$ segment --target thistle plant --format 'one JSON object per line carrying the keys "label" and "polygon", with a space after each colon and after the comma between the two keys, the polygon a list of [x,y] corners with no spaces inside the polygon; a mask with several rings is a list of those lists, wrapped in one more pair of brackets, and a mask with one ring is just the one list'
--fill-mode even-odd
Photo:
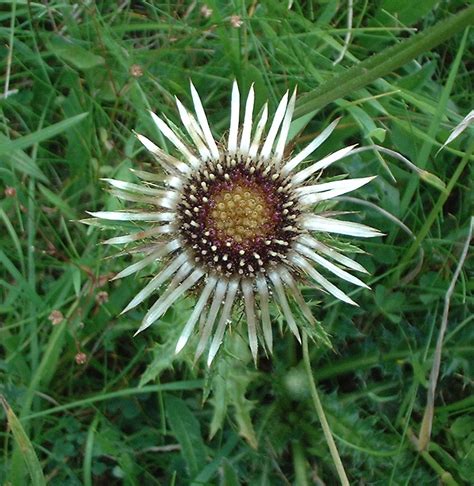
{"label": "thistle plant", "polygon": [[[469,283],[469,243],[472,236],[470,174],[473,157],[471,44],[474,7],[461,2],[347,2],[277,2],[3,2],[0,167],[0,409],[5,417],[0,484],[69,484],[271,484],[462,484],[472,482],[472,427],[469,386],[472,382],[472,287]],[[76,223],[88,210],[97,212],[88,228]],[[371,238],[381,233],[353,223],[370,223],[388,236]],[[202,98],[186,87],[191,74]],[[298,84],[298,97],[284,91]],[[170,93],[179,94],[177,108]],[[137,339],[131,335],[149,326]]]}
{"label": "thistle plant", "polygon": [[273,333],[269,307],[271,300],[278,305],[291,332],[301,343],[301,327],[290,303],[295,303],[307,325],[317,327],[318,323],[300,291],[299,282],[309,281],[325,292],[350,305],[358,305],[327,277],[332,276],[360,287],[368,286],[351,272],[367,273],[360,264],[334,248],[332,235],[363,238],[381,236],[380,232],[363,224],[339,219],[326,206],[328,201],[361,187],[370,182],[374,177],[346,178],[326,182],[320,178],[323,170],[353,153],[356,145],[344,147],[318,160],[307,162],[312,153],[326,141],[339,123],[336,119],[300,152],[288,154],[287,142],[296,100],[296,90],[283,96],[270,123],[267,103],[256,118],[254,112],[255,92],[251,86],[241,117],[239,87],[234,83],[232,93],[229,131],[226,143],[218,143],[211,131],[200,97],[191,83],[195,116],[176,98],[177,107],[187,138],[154,113],[149,113],[156,126],[176,149],[176,157],[165,152],[143,134],[137,134],[138,139],[154,157],[162,170],[154,173],[135,171],[142,183],[138,184],[112,179],[104,179],[118,198],[140,204],[141,208],[132,210],[90,212],[91,217],[107,220],[146,223],[146,228],[130,234],[109,239],[106,243],[118,245],[135,244],[134,252],[141,251],[144,257],[120,272],[115,278],[121,278],[139,271],[158,260],[162,261],[160,270],[125,308],[124,312],[134,308],[160,290],[160,295],[148,310],[137,333],[157,322],[174,303],[191,291],[199,296],[176,344],[176,352],[180,352],[198,326],[200,335],[195,354],[196,359],[208,348],[207,363],[211,364],[224,338],[226,329],[232,325],[233,308],[241,302],[245,310],[249,346],[256,362],[259,342],[271,353],[273,344]]}

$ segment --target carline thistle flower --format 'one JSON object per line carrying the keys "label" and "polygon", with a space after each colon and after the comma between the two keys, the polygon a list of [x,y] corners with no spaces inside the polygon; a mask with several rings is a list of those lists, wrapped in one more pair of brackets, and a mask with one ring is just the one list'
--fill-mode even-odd
{"label": "carline thistle flower", "polygon": [[292,300],[311,327],[318,324],[298,287],[298,282],[307,278],[323,290],[344,302],[355,305],[354,301],[323,275],[328,273],[361,287],[368,287],[348,270],[367,273],[362,266],[330,246],[328,234],[361,237],[376,237],[382,234],[363,224],[339,220],[318,209],[323,202],[361,187],[374,178],[368,177],[319,183],[317,177],[323,169],[351,154],[356,146],[345,147],[317,161],[302,164],[332,133],[339,120],[334,121],[300,152],[286,159],[284,154],[296,98],[296,89],[290,99],[288,91],[281,100],[266,135],[263,134],[269,117],[266,103],[255,125],[253,117],[255,95],[253,85],[249,91],[240,128],[240,96],[238,86],[234,81],[231,103],[230,126],[227,145],[220,145],[214,140],[200,97],[191,82],[191,91],[196,117],[175,99],[182,123],[194,147],[154,113],[149,113],[157,127],[179,152],[179,158],[169,155],[143,135],[137,134],[138,139],[154,157],[165,174],[134,171],[141,185],[107,178],[112,194],[124,200],[147,205],[149,209],[94,212],[91,216],[106,220],[148,223],[147,228],[134,233],[109,239],[105,243],[118,245],[144,241],[144,245],[134,250],[145,254],[143,259],[127,267],[113,278],[121,278],[137,272],[163,258],[161,269],[132,300],[122,312],[134,308],[163,286],[162,293],[147,312],[137,334],[152,325],[181,297],[191,291],[199,296],[177,342],[176,353],[182,349],[198,325],[200,336],[196,351],[196,360],[209,345],[208,364],[212,362],[223,340],[226,329],[232,323],[233,309],[239,302],[245,310],[250,349],[256,362],[259,340],[271,354],[272,348],[272,326],[269,307],[270,299],[278,304],[292,333],[300,340],[300,330],[290,305]]}

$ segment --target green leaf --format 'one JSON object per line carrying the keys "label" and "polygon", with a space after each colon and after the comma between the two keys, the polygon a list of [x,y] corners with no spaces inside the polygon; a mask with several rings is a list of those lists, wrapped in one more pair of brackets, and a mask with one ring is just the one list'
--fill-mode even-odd
{"label": "green leaf", "polygon": [[375,301],[377,305],[383,314],[391,321],[395,323],[399,323],[402,317],[399,310],[403,308],[404,296],[401,292],[392,292],[388,289],[382,285],[378,285],[375,290]]}
{"label": "green leaf", "polygon": [[40,184],[39,187],[40,192],[44,195],[47,200],[56,208],[60,210],[68,219],[75,219],[77,216],[71,207],[67,203],[64,199],[50,190],[44,186]]}
{"label": "green leaf", "polygon": [[81,270],[77,267],[72,265],[71,270],[72,281],[74,289],[74,290],[76,297],[79,297],[81,289]]}
{"label": "green leaf", "polygon": [[423,53],[441,44],[457,33],[463,30],[474,22],[474,6],[471,6],[448,18],[439,22],[434,26],[388,48],[348,69],[342,73],[333,77],[327,82],[300,98],[295,111],[295,117],[300,117],[316,109],[321,108],[335,100],[346,96],[366,86],[373,81],[392,72]]}
{"label": "green leaf", "polygon": [[441,191],[445,191],[446,189],[446,185],[440,178],[433,174],[425,170],[421,170],[420,175],[421,179]]}
{"label": "green leaf", "polygon": [[240,484],[237,473],[233,467],[227,459],[224,459],[222,465],[222,470],[221,483],[220,481],[221,486],[239,486]]}
{"label": "green leaf", "polygon": [[418,381],[423,387],[427,388],[428,384],[426,377],[429,372],[428,367],[426,361],[422,362],[421,356],[417,353],[412,356],[411,362],[414,375]]}
{"label": "green leaf", "polygon": [[[192,390],[201,389],[203,384],[201,380],[194,380],[190,381],[186,381],[170,382],[158,385],[151,385],[143,387],[126,388],[107,393],[96,393],[89,397],[54,407],[30,414],[25,412],[21,420],[30,420],[56,413],[75,408],[87,406],[99,402],[114,400],[118,398],[166,391]],[[54,348],[57,343],[57,337],[52,342],[48,344],[49,348],[47,349],[45,354],[52,352],[50,348]],[[56,326],[54,330],[67,329],[67,326]],[[40,367],[44,365],[42,363]],[[54,331],[53,336],[54,339]]]}
{"label": "green leaf", "polygon": [[255,402],[248,400],[245,396],[246,390],[248,383],[244,383],[240,381],[235,383],[235,385],[230,392],[231,397],[230,400],[235,409],[235,418],[238,425],[239,433],[249,444],[252,448],[257,449],[258,447],[258,440],[252,423],[251,412],[255,406]]}
{"label": "green leaf", "polygon": [[0,396],[0,401],[6,413],[8,425],[18,446],[18,448],[30,474],[31,482],[32,486],[39,486],[46,485],[46,483],[40,463],[29,438],[28,437],[21,423],[3,396]]}
{"label": "green leaf", "polygon": [[470,443],[470,448],[466,455],[461,458],[459,466],[459,472],[461,476],[466,482],[467,485],[472,479],[472,472],[474,469],[474,448],[472,445],[474,442],[474,434],[471,434]]}
{"label": "green leaf", "polygon": [[[210,425],[209,438],[212,439],[217,432],[222,428],[227,411],[227,389],[229,382],[220,374],[216,374],[212,380],[212,387],[213,395],[211,401],[214,409],[212,419]],[[222,368],[226,369],[224,365],[219,367]]]}
{"label": "green leaf", "polygon": [[0,140],[0,155],[8,154],[16,150],[21,150],[51,138],[69,129],[75,125],[81,122],[84,118],[88,116],[88,112],[85,112],[49,126],[14,140]]}
{"label": "green leaf", "polygon": [[163,344],[156,344],[153,350],[154,357],[151,363],[147,367],[140,379],[139,385],[140,387],[145,385],[151,381],[155,380],[164,370],[172,367],[175,357],[176,340],[172,340],[174,341]]}
{"label": "green leaf", "polygon": [[[12,153],[5,153],[4,156],[9,161],[12,168],[21,172],[26,175],[34,177],[39,180],[45,183],[49,183],[47,178],[37,165],[35,161],[27,155],[23,150],[17,150]],[[9,139],[4,135],[0,133],[0,147],[4,144],[12,143]]]}
{"label": "green leaf", "polygon": [[[255,406],[254,402],[245,397],[248,387],[252,381],[253,375],[244,364],[251,359],[247,344],[237,336],[227,336],[224,346],[229,353],[229,357],[221,354],[216,357],[215,365],[217,369],[215,375],[212,379],[212,386],[214,395],[211,401],[214,407],[214,413],[210,429],[211,439],[222,426],[228,406],[233,407],[235,419],[238,426],[239,435],[244,438],[252,448],[257,449],[258,441],[252,422],[251,413]],[[236,364],[236,359],[240,359],[240,365]]]}
{"label": "green leaf", "polygon": [[383,143],[385,139],[386,134],[386,130],[382,128],[375,128],[368,133],[368,137],[372,138],[376,140],[380,143]]}
{"label": "green leaf", "polygon": [[291,123],[288,135],[288,143],[291,141],[303,130],[316,114],[320,110],[313,110],[313,111],[299,118],[293,120]]}
{"label": "green leaf", "polygon": [[384,13],[381,15],[377,15],[378,19],[389,18],[390,20],[390,16],[387,16],[387,12],[397,19],[401,24],[407,25],[411,25],[426,15],[438,2],[438,0],[419,0],[415,1],[411,0],[383,0],[380,9]]}
{"label": "green leaf", "polygon": [[96,67],[105,63],[105,59],[101,56],[96,55],[82,47],[74,44],[59,36],[50,37],[48,44],[49,49],[56,55],[63,60],[71,64],[75,67],[81,70],[87,70]]}
{"label": "green leaf", "polygon": [[456,419],[453,423],[450,428],[451,433],[455,438],[459,439],[463,439],[469,436],[474,430],[474,418],[471,416],[461,416]]}
{"label": "green leaf", "polygon": [[201,434],[199,421],[195,417],[183,400],[169,395],[166,399],[166,412],[169,423],[174,435],[179,443],[191,477],[195,476],[205,465],[206,449]]}
{"label": "green leaf", "polygon": [[374,121],[372,119],[363,109],[357,106],[350,106],[350,105],[345,108],[349,112],[356,122],[363,130],[366,137],[377,128]]}
{"label": "green leaf", "polygon": [[32,302],[39,306],[43,303],[41,297],[37,294],[36,289],[32,286],[28,280],[15,265],[12,260],[5,252],[0,249],[0,264],[10,275],[15,281],[15,285],[24,292],[27,298]]}
{"label": "green leaf", "polygon": [[411,90],[418,91],[427,84],[432,77],[436,70],[437,64],[435,60],[432,60],[425,63],[422,67],[418,69],[413,73],[400,78],[396,81],[395,85],[405,90]]}

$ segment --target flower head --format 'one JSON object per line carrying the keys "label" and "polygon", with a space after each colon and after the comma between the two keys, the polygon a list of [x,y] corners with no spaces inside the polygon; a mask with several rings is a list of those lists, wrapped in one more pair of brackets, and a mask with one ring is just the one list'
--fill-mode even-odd
{"label": "flower head", "polygon": [[62,323],[64,319],[64,317],[61,311],[57,310],[53,310],[48,317],[48,318],[52,324],[53,325],[58,325]]}
{"label": "flower head", "polygon": [[204,4],[201,8],[200,11],[201,15],[205,18],[210,18],[213,12],[213,11],[208,5]]}
{"label": "flower head", "polygon": [[76,364],[81,365],[85,364],[87,360],[87,356],[86,354],[82,352],[78,352],[75,356],[75,358]]}
{"label": "flower head", "polygon": [[9,197],[11,198],[16,197],[17,192],[15,188],[13,187],[6,187],[4,192],[5,196],[5,197]]}
{"label": "flower head", "polygon": [[230,23],[233,28],[239,28],[242,26],[243,22],[242,18],[238,15],[232,15],[229,20]]}
{"label": "flower head", "polygon": [[101,305],[107,303],[109,299],[109,295],[108,292],[104,291],[101,291],[96,294],[95,299],[97,303],[97,304]]}
{"label": "flower head", "polygon": [[124,312],[136,307],[161,287],[162,293],[145,315],[138,333],[152,325],[182,296],[191,291],[197,294],[197,301],[178,340],[176,350],[180,352],[198,325],[200,337],[196,352],[198,358],[209,344],[208,363],[215,357],[228,326],[232,324],[233,309],[240,305],[245,309],[250,349],[256,361],[259,341],[272,352],[272,327],[269,306],[271,299],[278,304],[292,333],[300,340],[300,329],[290,304],[293,300],[308,324],[315,327],[316,322],[298,287],[298,281],[308,278],[324,291],[347,303],[356,305],[352,299],[323,275],[331,274],[360,287],[368,287],[348,270],[366,272],[362,266],[328,244],[328,234],[362,237],[380,236],[378,231],[362,224],[342,221],[321,210],[325,201],[363,186],[370,181],[371,177],[319,183],[315,178],[325,168],[350,154],[355,146],[343,148],[317,161],[302,164],[332,133],[338,121],[332,123],[298,154],[285,158],[285,149],[295,104],[296,93],[283,95],[267,132],[268,109],[266,104],[254,123],[254,88],[250,87],[240,128],[240,98],[238,86],[234,83],[232,94],[229,135],[226,145],[219,145],[213,137],[199,95],[191,83],[191,90],[196,117],[177,100],[177,107],[189,141],[152,112],[151,117],[159,130],[176,147],[179,158],[167,154],[146,137],[138,134],[138,139],[154,157],[166,174],[133,171],[142,181],[141,185],[107,178],[115,195],[124,200],[146,205],[147,209],[90,213],[94,217],[108,220],[146,223],[146,228],[134,233],[109,239],[106,243],[119,245],[147,241],[140,249],[146,255],[114,277],[121,278],[134,273],[161,259],[161,269],[125,308]]}

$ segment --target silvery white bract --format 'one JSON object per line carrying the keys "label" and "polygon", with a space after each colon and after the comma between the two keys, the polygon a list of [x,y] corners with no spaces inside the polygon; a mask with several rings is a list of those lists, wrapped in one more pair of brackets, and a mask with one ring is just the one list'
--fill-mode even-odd
{"label": "silvery white bract", "polygon": [[307,278],[323,290],[346,303],[355,305],[352,299],[326,278],[330,274],[361,287],[368,287],[349,271],[366,272],[361,265],[328,245],[327,233],[366,238],[380,236],[378,231],[362,224],[338,220],[322,212],[320,203],[354,190],[370,182],[372,177],[340,180],[320,183],[318,177],[322,170],[352,153],[355,146],[345,147],[317,161],[302,164],[331,134],[337,125],[336,119],[303,150],[289,158],[283,157],[295,104],[296,90],[289,99],[288,91],[282,98],[267,131],[268,111],[266,104],[254,121],[254,88],[249,91],[241,125],[239,88],[234,82],[232,93],[229,136],[226,147],[216,143],[197,91],[191,86],[195,116],[176,99],[178,111],[189,140],[178,134],[164,121],[152,112],[151,117],[162,134],[173,144],[180,156],[176,158],[166,153],[143,135],[136,136],[164,170],[156,173],[133,171],[143,183],[137,184],[106,178],[115,196],[147,208],[133,211],[103,211],[90,213],[93,217],[108,220],[147,223],[147,227],[135,233],[109,239],[105,243],[119,245],[146,241],[140,249],[145,256],[119,273],[115,278],[121,278],[137,272],[161,259],[160,270],[125,308],[124,312],[134,308],[161,288],[160,295],[147,312],[138,333],[158,321],[177,300],[190,291],[197,294],[197,301],[177,342],[176,353],[182,349],[198,325],[200,338],[197,345],[196,359],[208,348],[208,365],[212,362],[222,342],[227,327],[232,325],[233,307],[239,302],[245,309],[250,349],[256,361],[259,339],[270,353],[272,349],[272,326],[269,308],[270,298],[278,304],[292,333],[300,340],[300,331],[290,306],[292,299],[309,325],[316,326],[316,322],[298,287],[298,282]]}

